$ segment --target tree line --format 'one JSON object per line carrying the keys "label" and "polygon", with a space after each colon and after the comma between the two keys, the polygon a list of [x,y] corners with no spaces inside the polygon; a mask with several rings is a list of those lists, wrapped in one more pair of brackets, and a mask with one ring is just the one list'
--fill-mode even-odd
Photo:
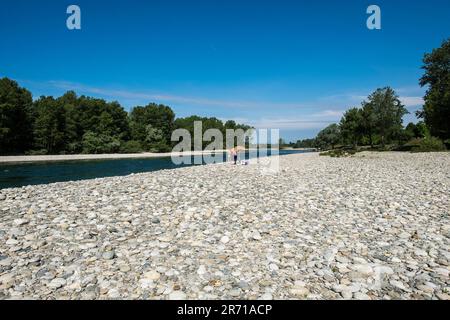
{"label": "tree line", "polygon": [[0,82],[0,154],[4,155],[17,154],[70,154],[85,153],[89,154],[110,153],[131,153],[147,151],[154,152],[165,152],[170,151],[175,143],[171,141],[171,134],[174,129],[184,128],[193,133],[194,121],[203,121],[203,132],[211,128],[216,128],[225,133],[225,129],[240,129],[247,130],[251,127],[231,121],[223,122],[219,119],[194,116],[183,118],[176,118],[173,111],[170,107],[160,104],[150,103],[145,106],[135,106],[129,113],[117,102],[108,102],[104,100],[85,96],[77,96],[75,92],[70,91],[57,98],[50,96],[42,96],[34,102],[30,92],[11,79],[3,78]]}
{"label": "tree line", "polygon": [[345,112],[339,123],[332,124],[319,132],[315,138],[301,140],[290,144],[291,147],[308,148],[333,149],[338,146],[350,146],[355,149],[358,145],[380,146],[383,150],[387,145],[393,145],[400,149],[404,148],[430,150],[441,150],[450,145],[450,39],[443,42],[442,46],[425,55],[423,61],[424,74],[419,82],[421,86],[428,86],[424,99],[425,105],[415,114],[421,121],[415,124],[410,122],[405,128],[402,119],[408,112],[393,89],[389,87],[377,89],[359,107],[351,108]]}

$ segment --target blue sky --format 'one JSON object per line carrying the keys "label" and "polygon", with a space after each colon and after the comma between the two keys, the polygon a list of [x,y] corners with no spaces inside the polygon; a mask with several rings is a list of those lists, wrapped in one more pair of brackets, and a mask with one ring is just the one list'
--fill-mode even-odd
{"label": "blue sky", "polygon": [[[226,0],[208,1],[76,0],[32,1],[17,0],[0,2],[0,35],[3,43],[0,52],[0,75],[12,78],[32,91],[33,95],[60,95],[72,89],[78,93],[118,101],[126,108],[151,102],[163,103],[171,106],[178,116],[196,114],[240,121],[260,127],[281,129],[281,136],[288,140],[311,137],[328,124],[339,120],[343,111],[358,104],[374,89],[388,85],[395,88],[411,112],[421,107],[424,90],[417,84],[422,72],[420,68],[423,54],[440,45],[450,34],[450,2],[445,0],[409,1],[405,0],[373,1],[348,0],[342,1],[264,1]],[[71,4],[79,5],[82,13],[82,30],[69,31],[66,27],[66,7]],[[380,5],[382,15],[382,30],[366,29],[366,8],[372,4]],[[405,121],[416,118],[411,115]]]}

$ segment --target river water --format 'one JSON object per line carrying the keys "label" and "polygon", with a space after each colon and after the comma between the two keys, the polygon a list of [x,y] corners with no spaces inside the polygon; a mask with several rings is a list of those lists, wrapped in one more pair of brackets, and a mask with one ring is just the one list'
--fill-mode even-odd
{"label": "river water", "polygon": [[[114,176],[122,176],[137,173],[148,172],[165,169],[171,169],[189,166],[189,164],[175,165],[170,157],[162,158],[129,159],[105,160],[79,160],[59,162],[28,163],[12,164],[6,164],[0,165],[0,189],[5,188],[9,188],[66,181],[72,181]],[[278,154],[282,155],[308,152],[297,150],[280,150]],[[226,161],[226,153],[222,158],[219,162]],[[192,157],[191,162],[194,166],[194,158]],[[243,157],[243,153],[239,156]]]}

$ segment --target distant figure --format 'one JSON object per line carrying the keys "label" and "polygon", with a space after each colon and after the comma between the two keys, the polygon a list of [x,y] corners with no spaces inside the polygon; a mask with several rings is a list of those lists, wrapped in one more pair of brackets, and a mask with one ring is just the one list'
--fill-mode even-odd
{"label": "distant figure", "polygon": [[238,164],[237,163],[238,158],[238,154],[235,148],[231,148],[233,149],[230,149],[230,155],[234,162],[234,165]]}

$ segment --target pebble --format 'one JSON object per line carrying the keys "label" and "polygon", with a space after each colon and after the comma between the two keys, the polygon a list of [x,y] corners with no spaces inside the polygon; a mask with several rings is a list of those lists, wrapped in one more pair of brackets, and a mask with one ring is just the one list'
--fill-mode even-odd
{"label": "pebble", "polygon": [[0,296],[6,299],[28,297],[39,299],[204,299],[337,299],[449,299],[450,231],[447,213],[450,207],[450,153],[364,152],[344,159],[319,156],[315,153],[280,156],[281,173],[270,175],[257,166],[209,165],[188,167],[115,177],[4,189],[0,190]]}
{"label": "pebble", "polygon": [[225,244],[229,242],[230,240],[231,239],[227,236],[222,236],[224,237],[221,237],[220,241]]}
{"label": "pebble", "polygon": [[149,271],[144,274],[144,278],[150,280],[156,281],[156,280],[160,279],[161,276],[160,273],[159,273],[155,271]]}
{"label": "pebble", "polygon": [[15,219],[14,222],[14,224],[18,226],[22,226],[29,223],[29,220],[25,219]]}
{"label": "pebble", "polygon": [[107,251],[103,253],[102,258],[106,260],[111,260],[115,258],[115,252],[113,251]]}
{"label": "pebble", "polygon": [[186,300],[186,296],[187,297],[185,293],[181,291],[173,291],[173,292],[169,294],[169,300]]}
{"label": "pebble", "polygon": [[63,287],[66,284],[66,280],[62,278],[56,278],[52,280],[51,281],[48,285],[49,288],[56,289]]}

